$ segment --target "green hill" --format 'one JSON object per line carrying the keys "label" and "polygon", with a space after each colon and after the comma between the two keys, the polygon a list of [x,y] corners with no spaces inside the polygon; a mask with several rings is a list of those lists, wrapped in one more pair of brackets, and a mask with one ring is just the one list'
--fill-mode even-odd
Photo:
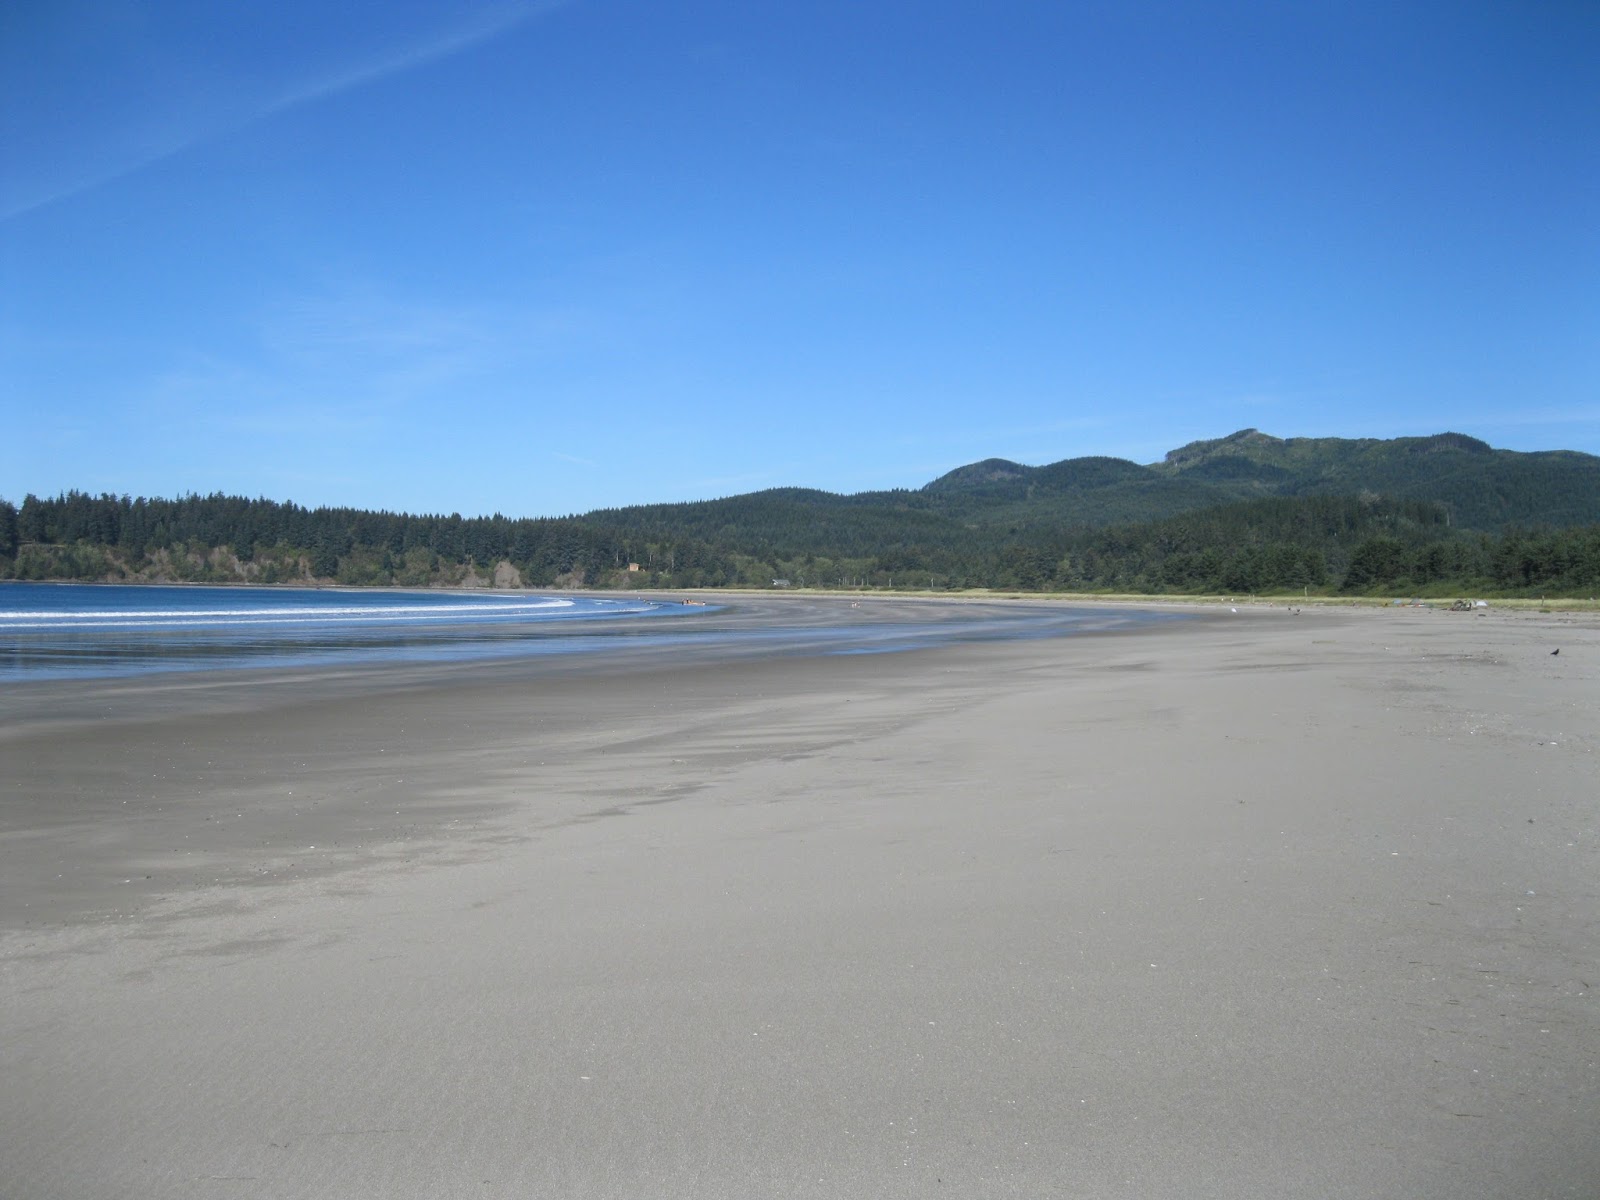
{"label": "green hill", "polygon": [[1482,441],[1457,433],[1394,440],[1277,438],[1249,429],[1215,441],[1196,442],[1169,453],[1164,462],[1151,468],[1172,480],[1200,479],[1253,488],[1258,494],[1301,495],[1368,492],[1445,503],[1456,527],[1489,531],[1520,523],[1571,525],[1600,520],[1600,457],[1568,451],[1522,452],[1494,449]]}
{"label": "green hill", "polygon": [[1600,520],[1600,457],[1568,451],[1529,453],[1494,449],[1482,441],[1457,433],[1398,439],[1278,438],[1248,428],[1224,438],[1194,442],[1168,453],[1163,461],[1146,467],[1119,459],[1079,458],[1035,468],[994,459],[951,471],[923,488],[939,509],[1004,523],[1032,517],[1092,526],[1154,519],[1214,504],[1261,497],[1371,493],[1445,503],[1454,526],[1490,532],[1517,523],[1568,525]]}
{"label": "green hill", "polygon": [[1466,586],[1479,590],[1600,589],[1600,457],[1569,451],[1527,453],[1501,450],[1459,433],[1400,439],[1280,438],[1248,428],[1224,438],[1189,443],[1149,466],[1098,455],[1033,466],[992,458],[955,469],[917,489],[841,494],[787,487],[693,503],[630,506],[559,519],[406,515],[350,509],[318,509],[219,495],[154,501],[74,493],[0,504],[0,577],[284,581],[334,580],[351,584],[456,583],[496,575],[540,586],[711,586],[766,583],[774,576],[827,584],[1159,591],[1230,591],[1339,586],[1354,590]]}
{"label": "green hill", "polygon": [[846,496],[806,489],[779,489],[695,503],[621,508],[587,514],[609,526],[643,533],[695,537],[752,555],[791,558],[808,554],[869,555],[911,546],[958,551],[977,540],[1053,538],[1063,531],[1158,521],[1199,510],[1256,499],[1365,494],[1440,504],[1448,528],[1491,532],[1523,524],[1565,526],[1600,521],[1600,457],[1565,451],[1530,453],[1499,450],[1459,433],[1404,439],[1279,439],[1252,429],[1172,450],[1160,464],[1144,465],[1109,457],[1082,457],[1036,467],[994,458],[957,468],[915,491],[869,492]]}

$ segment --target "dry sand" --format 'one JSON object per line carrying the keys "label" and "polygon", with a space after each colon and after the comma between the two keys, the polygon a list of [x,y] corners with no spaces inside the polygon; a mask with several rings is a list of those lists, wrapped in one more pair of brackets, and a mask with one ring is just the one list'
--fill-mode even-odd
{"label": "dry sand", "polygon": [[30,702],[14,693],[0,747],[0,1195],[10,1198],[457,1197],[1592,1197],[1600,1195],[1598,624],[1564,615],[1241,610],[1143,632],[836,658],[641,658],[597,673],[516,664],[405,674],[40,690],[54,720],[20,721]]}

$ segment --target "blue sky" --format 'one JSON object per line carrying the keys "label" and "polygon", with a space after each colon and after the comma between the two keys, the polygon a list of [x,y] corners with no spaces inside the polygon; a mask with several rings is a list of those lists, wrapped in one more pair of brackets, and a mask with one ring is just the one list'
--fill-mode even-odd
{"label": "blue sky", "polygon": [[843,491],[919,485],[953,467],[992,455],[1038,464],[1090,453],[1152,461],[1184,442],[1252,426],[1283,436],[1400,436],[1456,429],[1513,449],[1600,448],[1600,6],[1585,0],[1410,3],[1184,3],[999,0],[574,0],[542,2],[19,0],[0,12],[0,492],[232,493],[410,511],[545,515],[796,485]]}

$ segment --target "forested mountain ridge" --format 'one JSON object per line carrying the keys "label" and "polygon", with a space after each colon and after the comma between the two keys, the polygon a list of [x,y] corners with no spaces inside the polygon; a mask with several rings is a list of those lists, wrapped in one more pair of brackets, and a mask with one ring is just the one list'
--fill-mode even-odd
{"label": "forested mountain ridge", "polygon": [[555,519],[442,516],[321,508],[219,495],[163,500],[72,493],[0,504],[0,577],[432,585],[713,587],[791,579],[795,584],[1199,592],[1417,589],[1600,591],[1600,458],[1572,451],[1513,453],[1457,433],[1398,439],[1279,439],[1252,429],[1178,448],[1154,465],[1090,456],[1034,467],[994,458],[960,467],[920,488],[841,495],[812,489],[782,488],[708,501],[626,507]]}
{"label": "forested mountain ridge", "polygon": [[1600,519],[1600,457],[1571,451],[1523,452],[1497,449],[1458,432],[1399,439],[1279,438],[1247,428],[1222,439],[1194,442],[1168,453],[1162,462],[1145,466],[1113,458],[1077,458],[1034,468],[996,459],[950,471],[921,489],[939,499],[939,509],[1010,519],[1035,513],[1090,526],[1153,519],[1216,503],[1270,496],[1350,494],[1365,492],[1445,502],[1453,523],[1462,528],[1493,532],[1509,523],[1581,524]]}
{"label": "forested mountain ridge", "polygon": [[1515,524],[1568,525],[1600,521],[1600,457],[1565,451],[1527,453],[1494,449],[1460,433],[1397,439],[1280,439],[1248,429],[1214,441],[1196,442],[1169,453],[1164,462],[1147,466],[1116,458],[1087,456],[1035,467],[994,458],[960,467],[914,491],[884,491],[842,495],[806,489],[778,489],[714,500],[602,510],[588,515],[613,527],[662,535],[676,531],[753,554],[785,557],[826,552],[860,554],[909,543],[945,547],[965,543],[974,531],[1009,538],[1057,537],[1062,531],[1154,521],[1222,504],[1272,497],[1372,494],[1442,503],[1447,526],[1491,533]]}
{"label": "forested mountain ridge", "polygon": [[1275,438],[1250,429],[1213,441],[1197,442],[1173,451],[1151,469],[1173,478],[1200,478],[1252,485],[1263,492],[1282,495],[1335,494],[1363,491],[1444,502],[1458,527],[1491,531],[1510,523],[1535,521],[1552,525],[1579,524],[1600,519],[1600,457],[1571,451],[1520,452],[1494,449],[1482,441],[1457,433],[1397,439]]}

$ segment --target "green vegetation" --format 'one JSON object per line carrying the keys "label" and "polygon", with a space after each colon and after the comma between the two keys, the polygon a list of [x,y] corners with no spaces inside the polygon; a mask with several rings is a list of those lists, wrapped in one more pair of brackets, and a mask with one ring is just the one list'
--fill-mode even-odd
{"label": "green vegetation", "polygon": [[615,509],[556,519],[471,518],[320,508],[218,495],[167,500],[70,494],[0,504],[0,578],[138,580],[423,586],[505,582],[512,586],[673,587],[767,586],[778,577],[800,586],[1190,594],[1341,592],[1348,595],[1590,595],[1600,590],[1600,458],[1571,452],[1523,453],[1498,450],[1460,434],[1396,440],[1278,439],[1247,429],[1227,438],[1187,445],[1150,467],[1110,458],[1082,458],[1034,468],[994,458],[958,469],[920,489],[840,495],[805,489],[778,489],[712,501]]}
{"label": "green vegetation", "polygon": [[[522,584],[544,587],[607,585],[611,573],[647,578],[652,587],[717,586],[732,582],[726,558],[687,538],[629,542],[596,522],[582,519],[511,520],[504,517],[416,516],[351,509],[307,509],[293,504],[218,495],[167,500],[70,493],[50,499],[28,495],[18,511],[0,501],[0,531],[5,527],[5,510],[14,514],[18,538],[0,562],[0,573],[22,579],[170,579],[191,582],[327,582],[413,586],[463,583],[505,561],[515,565]],[[629,574],[628,563],[642,560],[650,570]]]}

